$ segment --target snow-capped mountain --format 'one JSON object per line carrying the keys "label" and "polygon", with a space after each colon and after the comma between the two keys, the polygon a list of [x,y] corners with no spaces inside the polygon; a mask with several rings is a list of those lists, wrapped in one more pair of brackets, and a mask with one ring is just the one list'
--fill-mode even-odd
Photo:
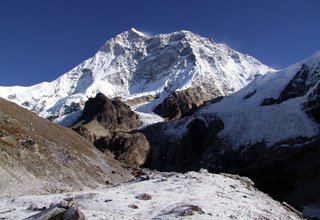
{"label": "snow-capped mountain", "polygon": [[270,72],[262,76],[257,77],[247,86],[241,90],[225,98],[220,102],[207,107],[198,113],[200,114],[207,113],[213,114],[223,120],[225,127],[218,136],[229,141],[233,146],[237,148],[263,142],[268,146],[293,138],[302,137],[310,138],[316,136],[319,132],[319,124],[312,120],[316,115],[309,115],[310,117],[305,112],[310,101],[317,98],[317,94],[316,90],[319,86],[320,74],[320,50],[307,59],[290,66],[284,70],[274,72]]}
{"label": "snow-capped mountain", "polygon": [[252,57],[240,53],[222,44],[216,43],[211,39],[201,37],[188,31],[180,31],[169,34],[162,34],[151,37],[132,29],[107,41],[94,56],[90,58],[52,82],[45,82],[29,87],[0,87],[0,96],[17,103],[44,117],[65,125],[70,125],[80,114],[86,100],[100,92],[109,97],[120,97],[124,100],[130,100],[140,97],[148,97],[152,104],[142,100],[147,106],[143,107],[143,103],[139,102],[139,108],[135,107],[136,111],[141,111],[142,116],[147,117],[152,112],[152,108],[174,91],[198,86],[208,93],[208,99],[229,94],[239,90],[245,86],[257,76],[273,70]]}

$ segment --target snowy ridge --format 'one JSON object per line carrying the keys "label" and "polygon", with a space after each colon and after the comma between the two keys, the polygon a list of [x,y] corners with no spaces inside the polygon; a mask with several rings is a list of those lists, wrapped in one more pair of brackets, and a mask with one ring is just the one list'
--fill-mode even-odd
{"label": "snowy ridge", "polygon": [[[77,204],[88,219],[196,219],[275,219],[302,219],[300,214],[291,210],[286,206],[274,200],[267,195],[257,190],[249,179],[233,175],[226,175],[210,174],[203,169],[201,173],[191,172],[184,174],[173,173],[151,174],[151,178],[147,180],[127,183],[103,190],[97,191],[78,192],[45,196],[27,196],[7,199],[0,202],[0,216],[9,219],[22,219],[30,216],[36,213],[26,209],[33,204],[39,207],[48,207],[52,202],[57,203],[66,198],[74,197]],[[139,198],[139,195],[146,195],[144,200]]]}
{"label": "snowy ridge", "polygon": [[[223,119],[225,127],[219,134],[220,137],[230,142],[233,147],[237,148],[241,146],[249,146],[256,143],[264,142],[268,146],[293,138],[302,137],[310,138],[319,134],[319,125],[310,119],[303,110],[303,105],[308,99],[309,94],[314,90],[320,78],[320,50],[307,59],[290,66],[287,69],[275,72],[270,72],[253,80],[248,86],[237,92],[229,96],[224,98],[221,102],[208,106],[197,114],[213,114]],[[305,81],[305,86],[311,87],[306,94],[285,100],[280,103],[268,105],[262,105],[264,100],[270,98],[277,99],[284,90],[299,71],[304,69],[308,69],[308,75]],[[298,78],[297,81],[302,81],[302,78]]]}
{"label": "snowy ridge", "polygon": [[[188,31],[180,31],[169,34],[162,34],[150,37],[132,28],[131,30],[118,35],[105,43],[94,56],[90,58],[52,82],[46,82],[28,87],[0,87],[0,96],[23,106],[35,112],[41,116],[55,121],[65,125],[72,123],[80,114],[86,100],[100,92],[109,97],[121,97],[125,100],[150,95],[159,95],[159,99],[154,101],[158,103],[173,91],[185,89],[194,86],[203,86],[216,90],[223,96],[239,90],[248,84],[256,75],[260,75],[273,70],[251,57],[235,51],[222,44],[215,43],[212,39],[203,38]],[[150,108],[140,108],[143,113],[150,113]]]}

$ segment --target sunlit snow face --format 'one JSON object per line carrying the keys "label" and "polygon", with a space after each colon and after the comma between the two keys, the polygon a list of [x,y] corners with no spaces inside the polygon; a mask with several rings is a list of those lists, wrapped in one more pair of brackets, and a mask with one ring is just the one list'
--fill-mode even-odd
{"label": "sunlit snow face", "polygon": [[[157,95],[161,99],[155,99],[153,104],[144,103],[150,107],[142,108],[144,114],[152,114],[152,108],[173,91],[206,84],[208,91],[219,91],[220,94],[225,95],[232,93],[242,88],[250,82],[255,74],[262,73],[272,70],[251,57],[236,52],[222,44],[218,44],[208,39],[199,36],[187,31],[183,31],[153,36],[148,36],[136,30],[132,29],[117,36],[104,44],[94,57],[90,58],[52,82],[39,84],[34,86],[28,87],[0,88],[0,95],[5,98],[9,98],[18,104],[27,103],[26,108],[36,111],[41,117],[55,117],[55,121],[71,124],[77,114],[73,112],[66,113],[65,109],[71,109],[67,103],[76,103],[81,99],[81,103],[101,92],[110,97],[121,97],[126,100],[133,98],[151,95]],[[68,114],[72,114],[73,116],[69,118]]]}

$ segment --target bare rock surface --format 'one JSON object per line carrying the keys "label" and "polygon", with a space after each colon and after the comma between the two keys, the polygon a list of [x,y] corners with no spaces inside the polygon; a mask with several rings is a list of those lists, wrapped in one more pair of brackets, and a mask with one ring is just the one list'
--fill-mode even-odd
{"label": "bare rock surface", "polygon": [[90,98],[86,103],[83,112],[81,116],[75,124],[77,125],[82,124],[87,124],[96,119],[105,129],[113,131],[129,131],[133,129],[138,128],[141,124],[139,120],[137,115],[132,111],[128,105],[118,99],[110,99],[101,93],[98,93],[94,98]]}
{"label": "bare rock surface", "polygon": [[144,134],[137,132],[132,134],[124,132],[114,132],[111,138],[107,136],[101,138],[94,142],[95,146],[102,151],[108,150],[114,154],[116,159],[127,163],[134,166],[135,165],[141,166],[144,165],[148,156],[150,151],[150,147],[149,143]]}
{"label": "bare rock surface", "polygon": [[219,91],[215,91],[212,89],[208,92],[206,88],[196,87],[194,88],[189,88],[185,90],[179,91],[175,91],[168,96],[159,104],[152,111],[160,116],[169,120],[173,120],[190,115],[195,111],[206,101],[208,101],[223,95]]}
{"label": "bare rock surface", "polygon": [[118,99],[111,100],[104,95],[100,93],[95,98],[91,98],[86,102],[84,110],[81,116],[72,128],[77,132],[95,145],[101,152],[110,151],[114,154],[116,159],[134,166],[143,166],[150,151],[149,143],[144,134],[137,132],[130,132],[133,130],[138,128],[141,124],[137,114],[132,111],[128,105]]}

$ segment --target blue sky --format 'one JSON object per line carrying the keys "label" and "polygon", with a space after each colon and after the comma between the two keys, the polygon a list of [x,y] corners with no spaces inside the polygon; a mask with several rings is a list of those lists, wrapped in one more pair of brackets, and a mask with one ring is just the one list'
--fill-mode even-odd
{"label": "blue sky", "polygon": [[277,68],[281,68],[305,58],[320,49],[320,0],[314,0],[115,0],[111,1],[93,0],[0,0],[0,85],[30,85],[44,81],[51,81],[93,55],[106,40],[133,27],[141,31],[145,31],[152,34],[167,33],[183,29],[189,30],[205,37],[211,37],[218,42],[224,42],[234,49],[251,55],[268,65]]}

